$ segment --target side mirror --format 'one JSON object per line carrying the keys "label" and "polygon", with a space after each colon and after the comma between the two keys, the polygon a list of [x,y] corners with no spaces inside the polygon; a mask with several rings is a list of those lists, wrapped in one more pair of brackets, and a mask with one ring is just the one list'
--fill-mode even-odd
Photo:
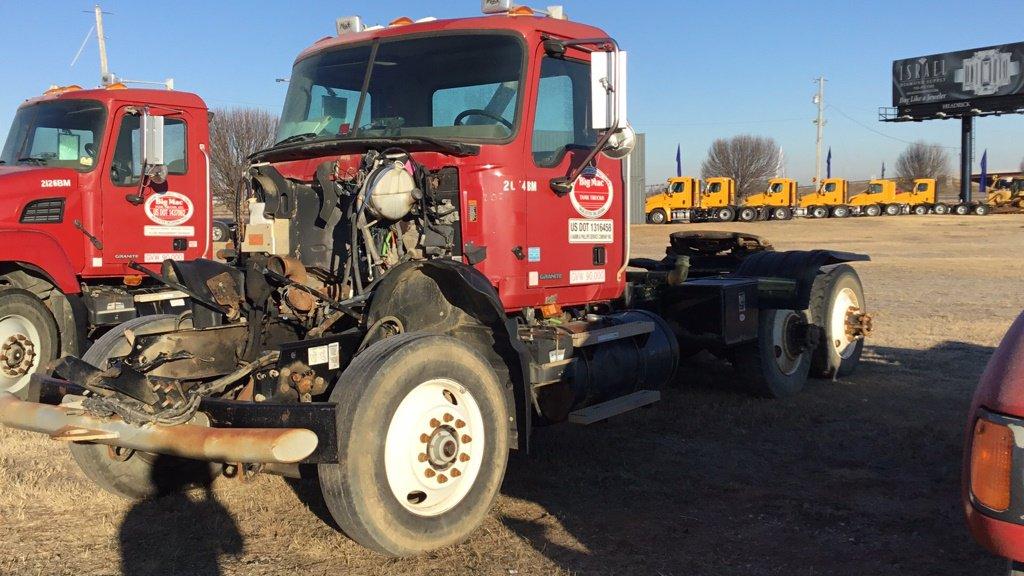
{"label": "side mirror", "polygon": [[610,52],[596,51],[591,54],[591,75],[592,129],[599,131],[622,128],[627,125],[627,53],[623,51]]}
{"label": "side mirror", "polygon": [[164,154],[164,116],[152,116],[145,110],[140,118],[140,143],[141,163],[145,167],[165,165]]}

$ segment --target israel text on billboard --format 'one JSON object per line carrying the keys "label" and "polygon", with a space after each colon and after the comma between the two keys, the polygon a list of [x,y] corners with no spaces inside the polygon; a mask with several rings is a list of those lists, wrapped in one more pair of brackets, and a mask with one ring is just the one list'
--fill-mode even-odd
{"label": "israel text on billboard", "polygon": [[1016,43],[893,61],[893,103],[901,112],[931,114],[942,112],[951,115],[959,114],[978,109],[984,111],[1011,111],[1024,106],[1024,42]]}

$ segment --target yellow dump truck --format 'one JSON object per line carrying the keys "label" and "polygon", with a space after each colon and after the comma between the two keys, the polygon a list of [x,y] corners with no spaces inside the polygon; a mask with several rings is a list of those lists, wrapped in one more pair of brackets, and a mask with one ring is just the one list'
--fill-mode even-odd
{"label": "yellow dump truck", "polygon": [[[833,215],[840,217],[849,215],[849,209],[847,205],[849,184],[846,180],[839,178],[828,178],[823,180],[816,191],[805,195],[799,198],[795,214],[801,216],[808,216],[816,218],[825,218]],[[833,214],[834,208],[840,208],[839,213]]]}
{"label": "yellow dump truck", "polygon": [[738,220],[743,221],[764,220],[768,219],[785,220],[791,219],[793,215],[793,208],[797,202],[797,191],[798,185],[795,180],[784,178],[774,178],[769,181],[765,191],[748,196],[744,199],[742,205],[738,208],[737,215]]}
{"label": "yellow dump truck", "polygon": [[674,177],[667,180],[667,191],[647,197],[645,204],[645,211],[647,222],[657,224],[669,223],[674,221],[688,219],[692,210],[698,206],[701,186],[700,179],[692,177]]}

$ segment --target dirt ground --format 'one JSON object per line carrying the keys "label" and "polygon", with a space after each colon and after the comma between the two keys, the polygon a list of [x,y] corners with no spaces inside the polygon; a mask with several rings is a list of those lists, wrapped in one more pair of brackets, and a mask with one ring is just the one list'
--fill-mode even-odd
{"label": "dirt ground", "polygon": [[[365,551],[329,527],[315,484],[262,476],[249,484],[220,480],[212,491],[133,505],[96,490],[75,467],[63,446],[22,432],[0,431],[0,574],[304,574],[489,574],[809,575],[828,574],[999,574],[1002,563],[974,545],[964,526],[959,500],[963,427],[972,391],[992,349],[1024,304],[1024,216],[1004,215],[984,217],[941,216],[736,224],[728,227],[769,236],[778,248],[825,247],[870,253],[874,261],[858,265],[877,324],[860,368],[850,379],[813,382],[802,395],[787,401],[756,400],[727,386],[729,367],[708,362],[686,365],[658,405],[590,427],[557,426],[536,432],[533,454],[513,456],[502,494],[491,516],[467,543],[418,558],[393,561]],[[668,233],[687,225],[634,227],[634,255],[660,256]]]}

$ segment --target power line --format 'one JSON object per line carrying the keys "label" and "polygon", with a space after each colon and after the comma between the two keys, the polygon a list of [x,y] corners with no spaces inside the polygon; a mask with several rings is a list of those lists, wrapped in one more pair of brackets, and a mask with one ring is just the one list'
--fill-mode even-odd
{"label": "power line", "polygon": [[[837,112],[848,120],[861,127],[877,135],[899,142],[906,144],[914,144],[915,142],[899,138],[880,131],[857,120],[840,109],[831,103],[828,108]],[[948,149],[959,150],[959,147],[945,146],[937,145],[938,147]]]}

